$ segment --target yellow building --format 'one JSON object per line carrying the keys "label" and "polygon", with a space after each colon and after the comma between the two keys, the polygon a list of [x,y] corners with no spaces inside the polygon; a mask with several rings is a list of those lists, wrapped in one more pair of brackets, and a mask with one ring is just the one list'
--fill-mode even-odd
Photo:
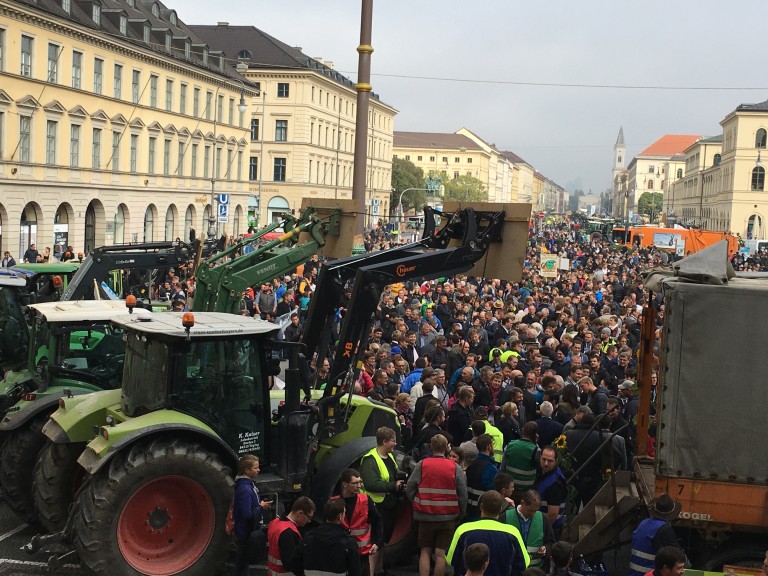
{"label": "yellow building", "polygon": [[[261,88],[261,98],[254,100],[254,113],[251,120],[248,166],[251,215],[260,214],[262,221],[272,222],[282,211],[299,209],[303,198],[326,198],[351,199],[352,193],[356,112],[356,91],[353,83],[334,69],[332,62],[305,55],[300,48],[288,46],[253,26],[233,26],[221,21],[218,25],[190,27],[205,41],[238,65],[238,70],[249,80]],[[395,109],[382,102],[376,94],[371,94],[368,118],[368,144],[366,200],[369,224],[389,217]]]}
{"label": "yellow building", "polygon": [[768,101],[756,104],[741,104],[721,121],[722,134],[700,140],[685,150],[685,171],[679,175],[665,204],[669,220],[710,230],[722,230],[740,234],[744,238],[764,239],[768,237],[768,206],[765,201],[765,169],[763,165],[768,129]]}
{"label": "yellow building", "polygon": [[[251,100],[259,91],[239,74],[223,54],[212,49],[160,2],[137,0],[38,0],[34,3],[0,0],[0,245],[18,258],[30,243],[45,246],[72,245],[77,252],[105,244],[186,238],[193,227],[199,236],[208,229],[213,205],[220,218],[217,233],[244,232],[249,191],[247,179]],[[224,193],[222,208],[212,198]]]}

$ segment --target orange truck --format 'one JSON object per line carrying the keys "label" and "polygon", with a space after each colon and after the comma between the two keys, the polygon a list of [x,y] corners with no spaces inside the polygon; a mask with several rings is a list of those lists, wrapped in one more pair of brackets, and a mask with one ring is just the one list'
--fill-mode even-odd
{"label": "orange truck", "polygon": [[685,256],[699,251],[723,240],[728,241],[728,254],[738,251],[739,246],[737,237],[727,232],[695,229],[658,227],[654,226],[638,226],[629,228],[629,239],[625,242],[625,227],[618,227],[613,229],[613,235],[614,241],[629,245],[647,248],[654,247],[672,252],[679,256]]}

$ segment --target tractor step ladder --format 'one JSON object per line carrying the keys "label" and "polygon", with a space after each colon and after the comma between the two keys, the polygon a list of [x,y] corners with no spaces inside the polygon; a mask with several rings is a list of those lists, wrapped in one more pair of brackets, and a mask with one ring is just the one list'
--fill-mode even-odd
{"label": "tractor step ladder", "polygon": [[621,527],[626,525],[636,516],[640,503],[640,496],[629,471],[620,471],[615,474],[615,507],[613,495],[614,485],[609,479],[595,496],[567,526],[563,534],[563,539],[573,544],[575,557],[582,556],[589,557],[612,547],[621,531]]}

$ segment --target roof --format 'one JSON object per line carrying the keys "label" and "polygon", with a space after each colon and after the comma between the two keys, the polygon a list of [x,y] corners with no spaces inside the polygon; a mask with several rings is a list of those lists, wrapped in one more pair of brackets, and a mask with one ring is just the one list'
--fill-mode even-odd
{"label": "roof", "polygon": [[699,142],[704,143],[721,143],[723,142],[723,138],[722,134],[717,134],[719,135],[711,136],[712,137],[701,138]]}
{"label": "roof", "polygon": [[736,112],[746,111],[753,112],[768,112],[768,100],[762,102],[754,104],[741,104],[736,108]]}
{"label": "roof", "polygon": [[511,162],[517,164],[529,164],[529,163],[516,154],[510,151],[501,151],[500,154],[505,158]]}
{"label": "roof", "polygon": [[690,146],[700,139],[701,135],[680,135],[670,134],[662,137],[637,155],[638,156],[655,156],[670,157],[683,152]]}
{"label": "roof", "polygon": [[[110,41],[126,41],[170,59],[178,60],[206,70],[211,73],[244,80],[232,65],[225,61],[223,71],[214,65],[216,58],[210,56],[207,66],[203,64],[202,48],[206,43],[187,26],[178,16],[175,10],[168,8],[159,0],[135,0],[133,8],[124,0],[100,0],[102,10],[100,26],[94,23],[91,12],[91,2],[70,2],[70,14],[61,8],[61,0],[13,0],[28,10],[45,12],[50,15],[99,32],[109,37]],[[172,49],[170,53],[165,48],[165,32],[170,32],[172,36]],[[126,15],[128,24],[124,35],[120,30],[120,15]],[[145,23],[150,26],[150,42],[145,44],[143,33]],[[189,58],[185,55],[184,43],[188,38],[192,46]],[[153,5],[157,5],[159,16],[155,16],[152,11]],[[171,23],[171,17],[175,17],[175,24]]]}
{"label": "roof", "polygon": [[[354,91],[356,86],[351,80],[322,62],[303,53],[300,48],[290,46],[254,26],[233,26],[226,22],[221,22],[216,25],[190,25],[189,28],[212,47],[223,52],[227,59],[244,63],[252,70],[265,70],[276,69],[314,72],[334,82]],[[245,52],[249,53],[251,58],[239,58]],[[377,94],[371,93],[373,98],[379,100]]]}
{"label": "roof", "polygon": [[415,148],[438,149],[453,149],[458,150],[462,148],[469,150],[483,150],[475,141],[464,135],[452,133],[408,132],[394,131],[394,148]]}
{"label": "roof", "polygon": [[623,125],[620,129],[615,146],[617,147],[621,147],[625,146],[624,140],[623,127]]}
{"label": "roof", "polygon": [[51,322],[59,322],[63,323],[85,321],[108,321],[117,316],[126,314],[126,306],[124,300],[82,300],[80,301],[66,301],[42,303],[29,305]]}
{"label": "roof", "polygon": [[[224,313],[204,312],[194,312],[195,322],[189,333],[192,338],[221,336],[226,337],[246,337],[250,335],[256,335],[265,334],[279,330],[280,326],[269,322],[240,315]],[[140,314],[125,314],[115,317],[113,321],[127,329],[137,330],[142,332],[179,338],[187,336],[182,324],[182,317],[186,312],[167,312],[151,313],[143,309]]]}

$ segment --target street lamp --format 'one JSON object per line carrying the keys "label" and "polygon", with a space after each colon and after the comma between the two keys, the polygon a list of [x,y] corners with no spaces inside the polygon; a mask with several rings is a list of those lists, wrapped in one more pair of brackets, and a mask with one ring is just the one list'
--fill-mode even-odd
{"label": "street lamp", "polygon": [[260,217],[262,210],[262,191],[264,155],[263,153],[264,149],[264,136],[266,128],[265,109],[265,100],[266,92],[261,90],[262,102],[262,119],[260,129],[260,147],[259,164],[258,169],[259,169],[258,192],[258,217],[257,221],[259,227],[262,227],[262,222]]}
{"label": "street lamp", "polygon": [[627,176],[623,174],[622,179],[622,185],[624,189],[625,207],[625,231],[624,235],[625,239],[625,244],[629,244],[629,237],[628,214],[628,205],[629,189],[627,183]]}
{"label": "street lamp", "polygon": [[398,203],[399,219],[398,223],[399,227],[401,227],[404,215],[402,203],[402,198],[405,193],[409,191],[429,191],[425,188],[407,188],[400,193]]}

